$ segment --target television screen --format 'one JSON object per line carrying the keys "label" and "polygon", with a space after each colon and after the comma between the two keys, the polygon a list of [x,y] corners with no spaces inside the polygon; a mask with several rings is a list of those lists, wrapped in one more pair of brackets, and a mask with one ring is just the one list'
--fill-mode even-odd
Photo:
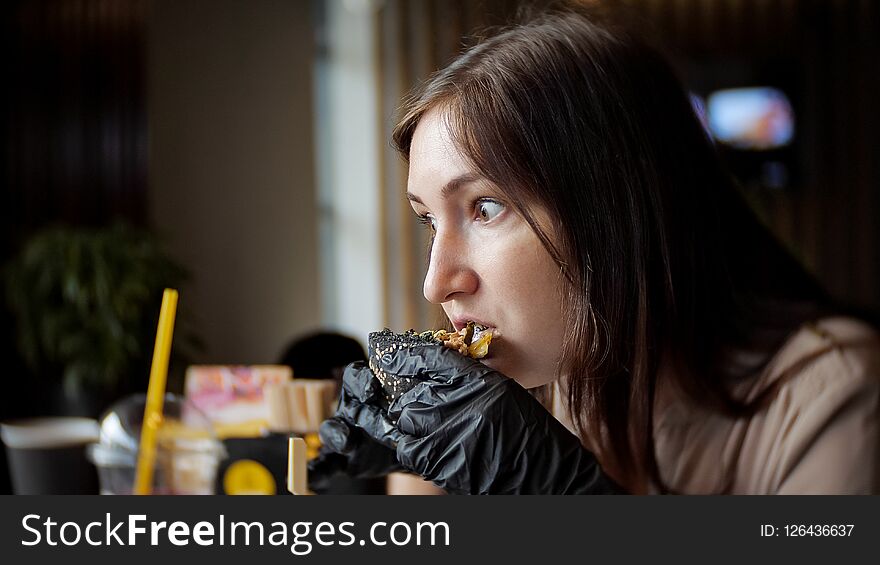
{"label": "television screen", "polygon": [[779,89],[768,87],[751,87],[720,90],[716,91],[708,96],[706,110],[710,131],[717,141],[731,146],[737,149],[754,150],[774,149],[788,145],[792,140],[794,132],[794,113],[788,97]]}

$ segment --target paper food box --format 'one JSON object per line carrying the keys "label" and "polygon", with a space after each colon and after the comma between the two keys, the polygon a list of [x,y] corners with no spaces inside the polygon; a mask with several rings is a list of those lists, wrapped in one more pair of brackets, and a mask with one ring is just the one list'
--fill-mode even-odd
{"label": "paper food box", "polygon": [[259,436],[267,430],[269,417],[269,408],[264,395],[265,386],[286,383],[292,379],[292,370],[289,366],[276,365],[230,366],[224,365],[194,365],[187,369],[185,380],[185,394],[188,400],[207,415],[213,422],[218,438]]}

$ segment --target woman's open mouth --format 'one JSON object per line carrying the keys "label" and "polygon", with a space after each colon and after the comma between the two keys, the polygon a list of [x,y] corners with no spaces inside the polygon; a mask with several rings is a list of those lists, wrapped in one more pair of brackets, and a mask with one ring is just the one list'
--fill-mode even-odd
{"label": "woman's open mouth", "polygon": [[439,330],[433,333],[433,337],[442,341],[445,346],[456,350],[463,355],[478,359],[482,359],[488,356],[489,350],[489,346],[493,338],[497,334],[495,328],[484,326],[471,321],[469,321],[456,332],[449,332],[445,330]]}

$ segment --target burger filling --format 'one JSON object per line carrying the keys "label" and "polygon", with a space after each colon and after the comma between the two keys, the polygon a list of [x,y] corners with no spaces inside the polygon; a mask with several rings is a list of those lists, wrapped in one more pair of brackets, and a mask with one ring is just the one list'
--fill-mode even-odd
{"label": "burger filling", "polygon": [[420,335],[426,336],[428,335],[440,341],[447,347],[456,350],[461,354],[476,359],[481,359],[486,357],[494,332],[492,329],[481,326],[472,322],[468,322],[467,326],[456,332],[452,332],[445,330],[430,331],[424,332]]}

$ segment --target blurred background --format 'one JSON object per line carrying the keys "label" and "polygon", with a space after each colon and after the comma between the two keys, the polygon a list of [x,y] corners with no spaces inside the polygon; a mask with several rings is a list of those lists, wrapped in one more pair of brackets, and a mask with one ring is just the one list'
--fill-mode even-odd
{"label": "blurred background", "polygon": [[[494,25],[508,21],[521,2],[502,0],[18,0],[2,4],[2,112],[3,158],[0,162],[0,260],[3,264],[1,420],[51,414],[97,415],[114,397],[145,388],[163,286],[180,288],[180,308],[169,387],[180,389],[183,371],[189,363],[252,364],[280,362],[291,341],[316,331],[336,331],[364,343],[368,331],[386,326],[399,330],[436,325],[439,313],[420,296],[427,242],[403,197],[406,169],[389,144],[396,108],[407,91]],[[880,310],[880,180],[878,132],[880,3],[870,0],[606,0],[637,15],[640,28],[656,36],[676,65],[706,126],[755,209],[838,299],[867,310]],[[0,460],[0,492],[9,492],[5,463]]]}

